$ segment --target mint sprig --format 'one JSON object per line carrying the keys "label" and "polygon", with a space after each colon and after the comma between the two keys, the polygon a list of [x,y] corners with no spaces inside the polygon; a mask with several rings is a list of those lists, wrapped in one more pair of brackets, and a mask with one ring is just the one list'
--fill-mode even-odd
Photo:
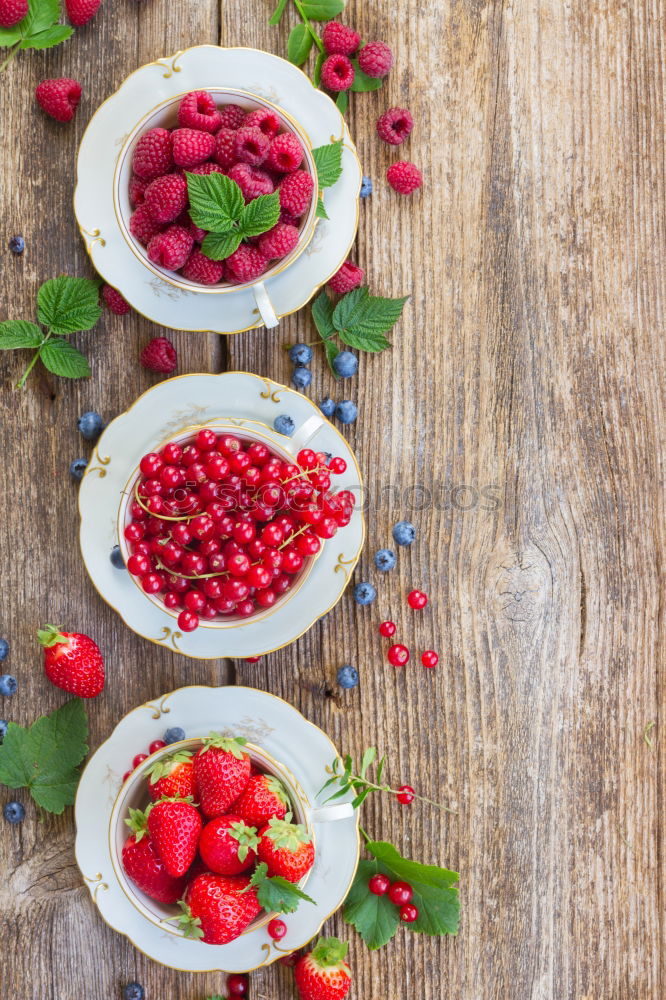
{"label": "mint sprig", "polygon": [[279,194],[262,195],[245,204],[242,192],[238,184],[224,174],[198,175],[186,172],[190,205],[190,216],[195,224],[208,232],[202,244],[202,252],[214,260],[222,260],[234,253],[243,240],[259,235],[273,228],[279,220],[280,212]]}
{"label": "mint sprig", "polygon": [[335,341],[336,337],[345,345],[365,352],[378,353],[391,346],[385,335],[393,327],[400,317],[408,297],[391,298],[371,295],[365,286],[348,292],[335,304],[326,291],[322,291],[312,304],[311,313],[325,350],[327,360],[334,375],[338,377],[332,367],[332,362],[339,352]]}
{"label": "mint sprig", "polygon": [[0,48],[10,48],[9,53],[0,65],[0,73],[4,70],[19,51],[27,49],[46,49],[57,45],[70,38],[73,33],[72,26],[58,24],[61,14],[61,0],[29,0],[29,9],[27,14],[21,21],[9,28],[0,28]]}
{"label": "mint sprig", "polygon": [[100,314],[98,282],[88,279],[63,276],[46,281],[39,289],[37,299],[37,318],[46,329],[45,333],[36,323],[20,320],[8,320],[0,323],[0,350],[32,349],[36,352],[15,387],[23,388],[32,369],[38,360],[55,375],[72,379],[89,376],[91,371],[86,357],[63,338],[73,333],[90,329],[97,323]]}

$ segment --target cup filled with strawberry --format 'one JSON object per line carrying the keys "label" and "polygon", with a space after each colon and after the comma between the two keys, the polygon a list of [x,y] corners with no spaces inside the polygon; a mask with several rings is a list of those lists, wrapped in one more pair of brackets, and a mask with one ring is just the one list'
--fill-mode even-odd
{"label": "cup filled with strawberry", "polygon": [[177,620],[178,629],[185,633],[201,627],[227,628],[272,612],[304,583],[323,544],[351,521],[355,498],[351,490],[336,490],[335,479],[347,469],[344,459],[303,447],[294,455],[260,430],[217,422],[209,426],[187,430],[143,456],[123,495],[119,513],[119,540],[128,571],[144,595]]}

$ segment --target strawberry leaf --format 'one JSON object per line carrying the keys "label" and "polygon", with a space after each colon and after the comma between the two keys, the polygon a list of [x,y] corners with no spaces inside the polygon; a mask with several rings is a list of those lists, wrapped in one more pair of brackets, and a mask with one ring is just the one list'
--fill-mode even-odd
{"label": "strawberry leaf", "polygon": [[354,882],[345,902],[343,914],[345,921],[355,927],[370,950],[377,950],[389,942],[395,934],[400,922],[398,909],[389,899],[387,895],[377,896],[369,891],[368,882],[375,874],[384,873],[377,860],[365,860],[360,862]]}
{"label": "strawberry leaf", "polygon": [[302,0],[301,6],[303,16],[313,21],[327,21],[337,16],[343,12],[345,7],[345,0]]}
{"label": "strawberry leaf", "polygon": [[30,49],[41,50],[50,48],[62,43],[71,37],[74,31],[73,27],[57,24],[32,34],[23,39],[20,45],[21,50]]}
{"label": "strawberry leaf", "polygon": [[98,320],[101,314],[99,303],[99,291],[96,283],[90,279],[61,276],[45,282],[38,291],[38,319],[54,333],[61,335],[66,335],[91,328]]}
{"label": "strawberry leaf", "polygon": [[297,23],[290,33],[288,40],[288,45],[287,49],[289,61],[297,66],[302,66],[307,60],[313,45],[313,38],[306,25],[302,23]]}
{"label": "strawberry leaf", "polygon": [[306,894],[294,884],[280,876],[267,877],[268,866],[264,863],[260,863],[255,870],[246,891],[250,888],[256,888],[258,901],[263,908],[269,912],[294,913],[302,900],[314,904],[314,900]]}

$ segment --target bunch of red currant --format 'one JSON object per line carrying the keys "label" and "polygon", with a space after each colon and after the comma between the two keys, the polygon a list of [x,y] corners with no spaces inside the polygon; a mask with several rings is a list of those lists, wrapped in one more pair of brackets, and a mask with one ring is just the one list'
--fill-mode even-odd
{"label": "bunch of red currant", "polygon": [[391,882],[390,878],[383,874],[376,874],[370,878],[368,885],[371,893],[378,896],[382,896],[387,894],[392,903],[399,907],[400,919],[406,923],[414,923],[418,918],[419,912],[417,907],[412,903],[413,893],[412,887],[409,883],[402,881]]}

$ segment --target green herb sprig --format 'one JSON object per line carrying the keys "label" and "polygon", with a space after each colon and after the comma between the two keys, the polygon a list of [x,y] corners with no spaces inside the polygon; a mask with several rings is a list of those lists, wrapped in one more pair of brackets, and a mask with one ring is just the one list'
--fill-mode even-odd
{"label": "green herb sprig", "polygon": [[0,27],[0,48],[10,49],[8,54],[0,64],[1,73],[21,50],[30,49],[45,49],[53,47],[67,40],[73,33],[73,27],[59,24],[61,13],[61,0],[29,0],[29,9],[27,14],[20,22],[10,27]]}
{"label": "green herb sprig", "polygon": [[198,175],[186,172],[191,217],[196,226],[209,231],[202,244],[202,252],[214,260],[223,260],[237,250],[243,240],[259,235],[271,229],[279,220],[280,210],[279,196],[277,192],[267,195],[262,195],[245,204],[241,189],[237,183],[223,174]]}

